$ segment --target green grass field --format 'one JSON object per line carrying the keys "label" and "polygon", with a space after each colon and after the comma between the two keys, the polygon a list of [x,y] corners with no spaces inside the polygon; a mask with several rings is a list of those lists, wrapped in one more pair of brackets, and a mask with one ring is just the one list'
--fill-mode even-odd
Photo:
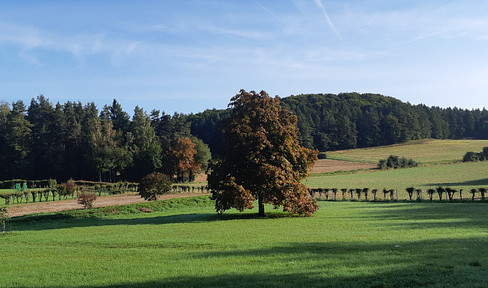
{"label": "green grass field", "polygon": [[[384,188],[397,190],[399,194],[399,199],[408,199],[408,195],[405,190],[408,186],[424,190],[423,198],[427,198],[426,190],[440,186],[456,189],[463,189],[463,199],[471,198],[469,191],[473,188],[488,188],[488,161],[464,163],[460,161],[466,152],[471,151],[481,152],[482,148],[488,146],[488,140],[437,140],[430,139],[426,140],[412,141],[403,144],[378,147],[328,152],[328,159],[341,159],[349,161],[353,164],[357,161],[370,162],[376,163],[379,159],[386,158],[390,155],[395,155],[421,161],[424,165],[414,168],[387,170],[366,170],[341,172],[317,173],[312,174],[303,183],[313,188],[332,188],[345,189],[365,188],[383,190]],[[378,197],[383,199],[382,191]],[[458,193],[455,199],[459,199]]]}
{"label": "green grass field", "polygon": [[411,141],[401,144],[386,146],[336,151],[327,152],[327,157],[331,159],[368,162],[377,163],[381,159],[386,159],[389,155],[394,155],[411,159],[425,164],[448,163],[462,160],[465,153],[470,151],[477,152],[481,152],[483,147],[488,146],[488,140],[443,140],[427,139],[425,140]]}
{"label": "green grass field", "polygon": [[488,162],[485,161],[481,162],[455,163],[457,164],[429,166],[403,169],[387,170],[378,170],[367,172],[363,172],[352,174],[313,174],[303,182],[308,186],[316,188],[347,188],[394,189],[403,191],[406,188],[412,186],[423,190],[439,186],[450,187],[456,189],[464,189],[467,195],[470,188],[475,188],[484,187],[488,188]]}
{"label": "green grass field", "polygon": [[[488,287],[488,227],[486,203],[397,203],[375,202],[332,202],[320,201],[321,209],[311,218],[291,216],[269,209],[268,218],[256,218],[253,214],[230,211],[218,217],[206,196],[196,198],[81,211],[75,211],[45,216],[26,216],[10,221],[11,232],[0,236],[0,287]],[[135,208],[141,205],[152,208],[154,213],[141,213]]]}

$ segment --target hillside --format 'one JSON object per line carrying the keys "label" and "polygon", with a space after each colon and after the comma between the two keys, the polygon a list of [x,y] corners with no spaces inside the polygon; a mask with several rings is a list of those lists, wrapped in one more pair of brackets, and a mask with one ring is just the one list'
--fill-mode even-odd
{"label": "hillside", "polygon": [[[406,187],[415,187],[424,190],[441,186],[457,189],[463,189],[467,198],[470,190],[488,186],[488,162],[461,162],[463,155],[469,151],[480,151],[483,147],[488,146],[488,140],[443,140],[427,139],[419,141],[412,141],[402,144],[377,147],[336,151],[328,153],[328,159],[319,160],[311,175],[304,183],[311,187],[347,189],[356,188],[385,189],[394,189],[404,193]],[[419,167],[413,168],[389,170],[380,170],[374,169],[374,164],[390,155],[396,155],[402,157],[411,158],[422,163]]]}
{"label": "hillside", "polygon": [[[387,145],[402,143],[407,141],[432,138],[437,139],[456,139],[467,138],[488,139],[488,110],[470,110],[455,108],[428,107],[424,105],[413,105],[394,98],[376,94],[342,93],[340,94],[311,94],[285,97],[280,100],[282,106],[297,115],[300,143],[305,146],[323,151],[329,151]],[[230,110],[218,110],[212,109],[193,115],[189,115],[188,120],[191,124],[191,133],[200,138],[209,145],[213,153],[219,154],[219,144],[222,139],[219,129],[221,122],[228,114]]]}

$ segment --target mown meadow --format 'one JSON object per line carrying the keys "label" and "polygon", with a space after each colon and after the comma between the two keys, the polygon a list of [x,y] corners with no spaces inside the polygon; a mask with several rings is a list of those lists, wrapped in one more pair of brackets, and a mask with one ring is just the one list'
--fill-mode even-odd
{"label": "mown meadow", "polygon": [[[0,235],[0,287],[488,287],[488,201],[470,201],[470,194],[466,191],[464,201],[386,201],[318,201],[320,208],[311,218],[286,214],[267,205],[265,218],[256,217],[257,209],[240,213],[232,209],[219,216],[214,209],[214,204],[206,195],[194,197],[109,207],[16,217],[8,221],[8,232]],[[388,170],[366,170],[312,174],[305,183],[312,187],[399,189],[401,199],[406,199],[405,187],[412,186],[422,189],[439,186],[468,189],[488,186],[488,162],[460,163],[453,155],[462,155],[469,150],[478,151],[488,142],[477,143],[475,148],[457,144],[456,149],[445,149],[437,156],[426,156],[433,143],[426,141],[424,145],[410,144],[424,160],[396,151],[410,145],[382,147],[390,150],[381,156],[392,154],[423,161],[423,165],[415,168]],[[371,148],[366,151],[351,151],[349,161],[362,161],[380,156],[378,148]]]}
{"label": "mown meadow", "polygon": [[[338,151],[328,153],[328,159],[339,159],[343,161],[350,161],[352,167],[360,162],[378,163],[379,159],[384,159],[391,155],[409,158],[420,162],[420,166],[413,168],[384,170],[370,169],[365,169],[349,171],[337,171],[325,173],[313,173],[304,183],[313,188],[335,188],[340,189],[345,188],[350,189],[361,188],[377,189],[381,191],[385,189],[394,189],[399,195],[399,199],[409,199],[405,189],[411,187],[423,190],[424,199],[428,197],[425,192],[428,189],[434,189],[439,186],[452,188],[458,190],[463,189],[463,200],[471,197],[470,190],[482,187],[488,188],[488,162],[484,161],[478,162],[461,162],[464,154],[469,151],[481,151],[483,147],[488,146],[488,140],[438,140],[428,139],[426,140],[412,141],[402,144],[378,147]],[[460,198],[459,194],[456,194],[456,199]],[[383,199],[383,194],[378,198]]]}
{"label": "mown meadow", "polygon": [[[0,272],[2,276],[0,287],[486,287],[488,283],[488,228],[486,202],[440,203],[412,203],[319,201],[321,208],[312,218],[291,216],[267,207],[268,213],[265,218],[256,218],[253,210],[242,214],[232,210],[219,216],[214,212],[212,202],[205,196],[197,197],[51,214],[18,217],[10,221],[10,232],[0,236]],[[142,213],[140,207],[151,209],[151,213]]]}
{"label": "mown meadow", "polygon": [[488,146],[488,140],[449,140],[427,139],[422,140],[408,141],[409,142],[394,145],[365,148],[336,151],[332,151],[327,153],[329,159],[333,159],[377,163],[381,159],[386,159],[389,155],[393,155],[413,159],[423,164],[428,164],[451,163],[460,161],[466,152],[471,151],[480,152],[484,146]]}

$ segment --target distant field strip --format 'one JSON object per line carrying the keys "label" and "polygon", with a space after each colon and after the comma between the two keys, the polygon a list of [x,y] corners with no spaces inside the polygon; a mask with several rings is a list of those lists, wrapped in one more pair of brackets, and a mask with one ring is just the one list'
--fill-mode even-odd
{"label": "distant field strip", "polygon": [[377,171],[340,175],[330,175],[312,174],[304,183],[309,186],[315,188],[357,188],[384,189],[382,188],[403,190],[412,186],[421,189],[427,189],[433,187],[440,186],[451,187],[455,189],[468,189],[488,186],[488,162],[472,162],[468,163],[458,163],[454,164],[402,169]]}
{"label": "distant field strip", "polygon": [[344,150],[327,152],[328,159],[369,162],[377,164],[380,159],[384,159],[391,155],[409,158],[422,163],[438,163],[460,161],[466,152],[471,151],[476,152],[480,152],[482,148],[488,146],[488,140],[440,140],[429,139],[425,140],[411,141],[406,143],[393,145],[367,148]]}
{"label": "distant field strip", "polygon": [[377,167],[377,165],[372,163],[364,162],[339,160],[325,159],[318,160],[313,168],[311,173],[326,173],[340,171],[347,171],[363,169],[369,169]]}

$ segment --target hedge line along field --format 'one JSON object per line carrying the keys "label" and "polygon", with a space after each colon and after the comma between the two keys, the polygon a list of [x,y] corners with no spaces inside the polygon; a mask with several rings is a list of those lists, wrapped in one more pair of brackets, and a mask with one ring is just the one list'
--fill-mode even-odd
{"label": "hedge line along field", "polygon": [[336,151],[327,152],[327,158],[332,159],[364,162],[377,163],[381,159],[386,159],[389,155],[394,155],[411,159],[424,164],[450,163],[462,160],[465,153],[471,151],[476,152],[480,152],[482,148],[488,146],[488,140],[449,140],[425,139],[424,140],[410,141],[405,143],[393,145]]}
{"label": "hedge line along field", "polygon": [[[0,268],[2,279],[0,287],[484,287],[488,286],[488,225],[486,203],[438,203],[337,202],[319,201],[321,209],[311,218],[290,216],[267,207],[267,218],[255,218],[256,211],[241,213],[231,210],[219,216],[213,211],[213,203],[205,196],[190,198],[45,215],[28,216],[12,219],[10,224],[11,232],[0,236]],[[142,206],[153,212],[141,213]]]}
{"label": "hedge line along field", "polygon": [[424,190],[424,195],[426,190],[430,188],[435,188],[439,186],[448,187],[458,190],[462,188],[468,199],[469,189],[483,187],[488,188],[488,162],[467,162],[445,165],[425,166],[421,167],[390,170],[378,170],[349,174],[332,174],[328,173],[320,174],[312,174],[303,182],[308,186],[314,188],[362,188],[377,189],[381,192],[383,188],[390,189],[394,189],[401,193],[401,199],[408,199],[405,190],[408,187],[413,187]]}

